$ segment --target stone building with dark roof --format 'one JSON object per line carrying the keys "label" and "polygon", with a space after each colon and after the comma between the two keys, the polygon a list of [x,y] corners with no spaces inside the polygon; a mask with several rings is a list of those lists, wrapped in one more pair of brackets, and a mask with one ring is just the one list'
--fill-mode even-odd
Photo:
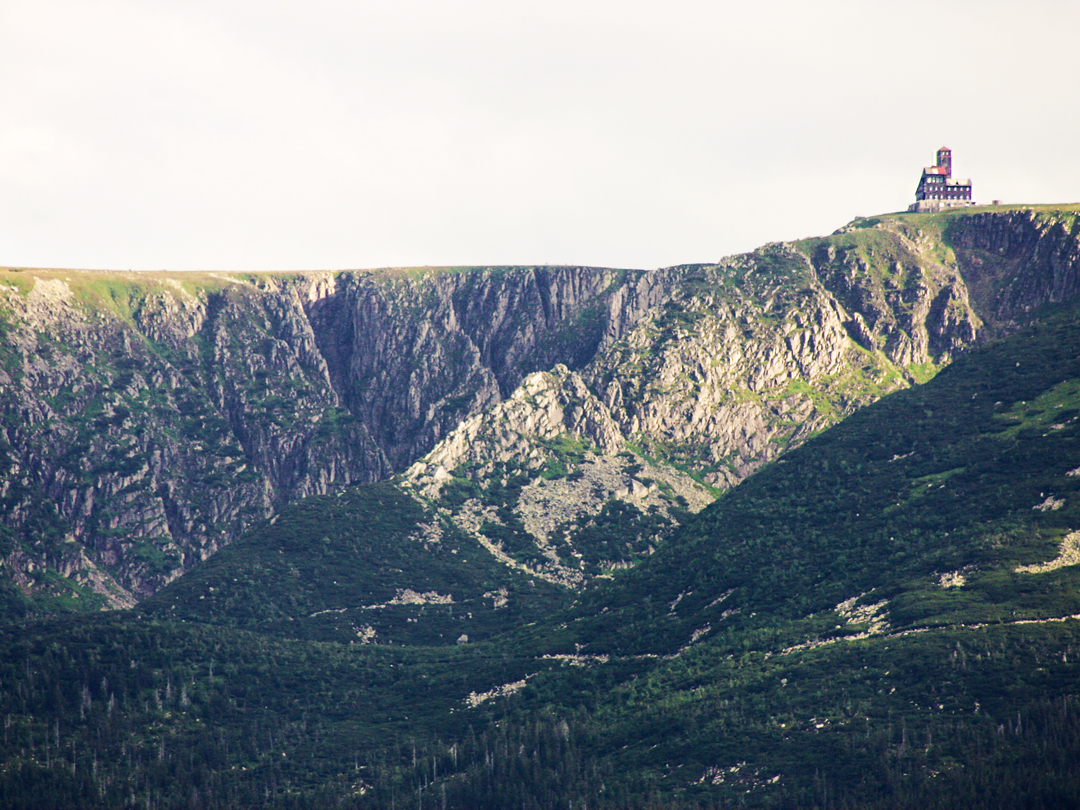
{"label": "stone building with dark roof", "polygon": [[916,202],[910,205],[908,210],[914,212],[934,212],[949,208],[975,205],[972,199],[972,185],[970,179],[952,178],[952,154],[949,148],[943,147],[937,151],[936,165],[924,168],[916,192]]}

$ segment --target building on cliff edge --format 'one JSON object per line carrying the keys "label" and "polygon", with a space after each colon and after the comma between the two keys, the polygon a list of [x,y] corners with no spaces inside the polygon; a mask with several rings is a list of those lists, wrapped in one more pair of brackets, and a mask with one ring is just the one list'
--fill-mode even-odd
{"label": "building on cliff edge", "polygon": [[908,210],[912,212],[935,212],[949,208],[975,205],[972,199],[972,185],[969,179],[952,178],[952,154],[950,148],[942,147],[937,152],[936,165],[924,168],[916,191],[916,202],[910,205]]}

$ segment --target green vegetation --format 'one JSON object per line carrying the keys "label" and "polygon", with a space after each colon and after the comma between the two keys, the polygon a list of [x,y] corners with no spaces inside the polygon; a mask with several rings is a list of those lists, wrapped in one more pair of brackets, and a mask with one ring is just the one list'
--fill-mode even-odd
{"label": "green vegetation", "polygon": [[164,294],[171,295],[182,289],[194,296],[205,300],[206,296],[235,286],[228,277],[206,273],[132,272],[55,269],[38,269],[0,268],[0,283],[15,288],[22,297],[29,294],[37,280],[62,282],[66,287],[72,304],[84,308],[91,313],[109,312],[125,322],[131,322],[132,317],[150,302]]}
{"label": "green vegetation", "polygon": [[[611,500],[605,504],[599,514],[582,517],[568,525],[560,526],[553,534],[553,540],[578,550],[584,572],[591,577],[613,569],[623,568],[648,556],[671,534],[672,520],[663,517],[654,509],[644,512],[636,506],[620,500]],[[675,509],[675,519],[685,518],[685,510]]]}
{"label": "green vegetation", "polygon": [[[503,567],[479,545],[389,483],[349,488],[337,494],[309,498],[284,509],[273,521],[261,525],[140,605],[139,611],[156,619],[194,621],[252,629],[279,636],[352,642],[377,640],[381,644],[453,645],[463,633],[474,642],[539,617],[567,600],[563,591]],[[427,596],[428,601],[400,601],[404,591]],[[490,595],[503,589],[506,604],[497,609]],[[441,530],[424,532],[423,523]]]}
{"label": "green vegetation", "polygon": [[541,473],[541,477],[549,480],[566,477],[572,473],[573,469],[583,462],[586,453],[594,450],[582,439],[564,433],[554,440],[539,442],[552,455]]}
{"label": "green vegetation", "polygon": [[922,384],[929,381],[938,373],[940,367],[931,361],[919,364],[910,364],[906,367],[913,379],[918,384]]}
{"label": "green vegetation", "polygon": [[1016,439],[1021,432],[1059,430],[1080,416],[1080,380],[1069,379],[1044,392],[1031,402],[1022,401],[1016,403],[1008,410],[995,415],[1003,428],[998,434],[1001,439]]}

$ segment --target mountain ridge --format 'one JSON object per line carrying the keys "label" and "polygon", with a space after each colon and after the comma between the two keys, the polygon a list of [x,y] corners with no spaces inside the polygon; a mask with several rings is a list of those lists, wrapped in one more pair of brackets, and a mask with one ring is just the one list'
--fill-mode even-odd
{"label": "mountain ridge", "polygon": [[[285,278],[285,298],[242,285],[201,312],[198,297],[167,296],[183,311],[158,319],[160,330],[205,318],[189,339],[200,351],[164,364],[117,365],[122,356],[143,357],[132,332],[113,331],[118,357],[91,379],[62,343],[42,366],[5,362],[5,371],[99,385],[43,405],[39,414],[71,412],[92,393],[101,406],[84,426],[129,448],[160,428],[119,397],[145,392],[146,410],[238,467],[258,456],[225,456],[237,425],[251,448],[304,428],[318,437],[325,412],[387,464],[361,406],[377,385],[334,407],[332,373],[441,380],[489,403],[418,410],[404,441],[429,431],[431,448],[392,480],[361,482],[252,512],[246,531],[127,611],[19,617],[0,622],[0,713],[6,717],[0,760],[0,805],[9,806],[596,808],[809,807],[1057,807],[1075,804],[1080,736],[1080,565],[1080,347],[1076,211],[1070,209],[861,219],[833,237],[778,244],[712,265],[689,266],[616,278],[582,306],[528,305],[551,329],[503,310],[504,336],[464,342],[459,328],[475,291],[491,293],[468,317],[497,312],[508,287],[527,297],[526,271],[453,272],[447,289],[401,274],[369,304],[378,312],[436,312],[396,333],[350,335],[332,354],[321,329],[361,310],[323,293],[317,317],[295,315],[305,281]],[[566,351],[567,340],[581,361],[524,372],[525,365],[460,365],[437,377],[455,346],[479,358],[505,344],[543,364]],[[435,359],[410,356],[383,370],[353,342],[433,346],[446,334]],[[68,464],[136,495],[140,469],[77,467],[93,439]],[[64,527],[41,512],[1,538],[9,544]],[[654,302],[605,338],[631,287]],[[4,487],[6,515],[26,517],[16,477]],[[142,300],[104,286],[121,315]],[[248,407],[216,423],[206,401]],[[40,428],[62,448],[66,423],[53,417]],[[221,471],[221,481],[262,490],[235,469]],[[743,466],[720,467],[733,434]],[[396,391],[416,405],[435,388]],[[172,387],[141,385],[158,372]]]}
{"label": "mountain ridge", "polygon": [[[0,799],[9,806],[108,806],[136,801],[164,806],[209,805],[496,808],[797,807],[1061,807],[1074,803],[1079,750],[1080,566],[1074,565],[1080,496],[1080,308],[1075,299],[1045,310],[1018,333],[960,357],[925,385],[895,392],[828,429],[746,479],[675,530],[655,554],[576,593],[550,586],[501,566],[463,533],[434,539],[422,529],[439,505],[410,497],[402,483],[382,482],[300,501],[130,611],[38,618],[0,624],[0,712],[11,718],[0,757]],[[499,504],[504,494],[489,484],[484,496]],[[470,621],[481,631],[460,639]]]}
{"label": "mountain ridge", "polygon": [[[153,592],[293,499],[405,471],[471,419],[508,400],[527,375],[566,366],[576,394],[566,397],[562,432],[606,451],[629,452],[651,469],[698,478],[694,491],[715,495],[809,435],[892,389],[920,380],[981,339],[1014,330],[1040,302],[1059,299],[1078,288],[1075,210],[1068,208],[894,216],[857,221],[831,237],[774,245],[715,264],[637,271],[558,267],[399,270],[356,273],[155,275],[4,271],[4,299],[4,573],[30,601],[23,609],[123,606]],[[543,437],[511,427],[510,445],[481,463],[545,465],[559,460],[536,440],[555,441],[555,422]],[[472,461],[465,454],[440,464],[447,474]],[[611,491],[637,491],[632,475]],[[964,273],[972,276],[973,305]]]}

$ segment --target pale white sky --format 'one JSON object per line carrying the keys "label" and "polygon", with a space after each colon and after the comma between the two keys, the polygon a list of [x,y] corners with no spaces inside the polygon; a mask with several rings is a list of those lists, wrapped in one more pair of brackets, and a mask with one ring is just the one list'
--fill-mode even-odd
{"label": "pale white sky", "polygon": [[749,2],[542,0],[0,0],[0,265],[135,269],[335,269],[409,265],[568,263],[645,268],[713,260],[772,241],[828,233],[858,215],[900,210],[912,200],[919,173],[942,144],[954,149],[954,173],[972,178],[977,201],[1070,202],[1080,200],[1079,3],[1074,0],[892,0],[761,0]]}

